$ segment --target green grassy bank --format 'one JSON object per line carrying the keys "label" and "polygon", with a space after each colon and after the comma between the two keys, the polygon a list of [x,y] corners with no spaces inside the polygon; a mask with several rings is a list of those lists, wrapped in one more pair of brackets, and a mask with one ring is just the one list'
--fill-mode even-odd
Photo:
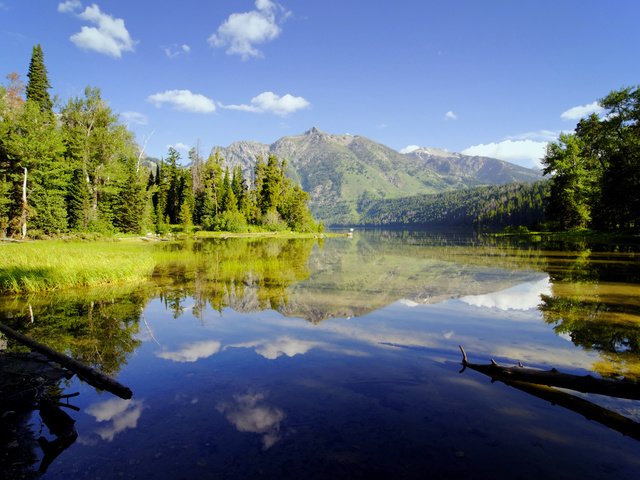
{"label": "green grassy bank", "polygon": [[51,240],[19,243],[10,243],[0,244],[0,292],[9,292],[16,293],[42,291],[81,286],[93,286],[114,283],[144,280],[153,272],[155,264],[152,247],[142,242],[97,241],[93,242]]}
{"label": "green grassy bank", "polygon": [[[7,243],[0,243],[0,293],[26,293],[55,290],[76,287],[89,287],[128,282],[139,282],[147,280],[157,266],[169,262],[185,262],[192,261],[193,254],[185,251],[169,251],[158,246],[169,240],[193,240],[193,236],[182,234],[169,237],[122,237],[92,241],[70,240],[47,240]],[[240,237],[249,240],[254,239],[318,239],[337,236],[344,236],[344,234],[330,234],[283,232],[260,232],[243,234],[219,232],[197,232],[196,239],[217,239],[221,240]],[[250,259],[243,259],[244,263]]]}

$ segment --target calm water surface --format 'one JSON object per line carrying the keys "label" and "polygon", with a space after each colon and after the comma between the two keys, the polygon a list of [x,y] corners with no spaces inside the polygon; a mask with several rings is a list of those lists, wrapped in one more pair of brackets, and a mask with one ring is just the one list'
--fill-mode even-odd
{"label": "calm water surface", "polygon": [[[110,374],[133,389],[133,400],[123,400],[74,379],[59,386],[64,393],[81,392],[69,401],[81,410],[66,410],[75,421],[79,439],[53,460],[46,473],[37,473],[44,455],[36,440],[39,436],[54,439],[37,411],[24,417],[18,438],[2,435],[2,469],[15,478],[360,478],[640,478],[640,436],[640,402],[566,391],[584,405],[628,419],[628,436],[575,409],[567,408],[467,369],[461,373],[459,344],[464,346],[472,363],[517,364],[577,374],[636,379],[640,374],[640,266],[638,254],[623,245],[556,245],[483,240],[471,236],[357,231],[353,239],[298,240],[230,239],[164,246],[166,259],[147,285],[2,299],[3,321]],[[33,307],[35,323],[23,322],[29,304]]]}

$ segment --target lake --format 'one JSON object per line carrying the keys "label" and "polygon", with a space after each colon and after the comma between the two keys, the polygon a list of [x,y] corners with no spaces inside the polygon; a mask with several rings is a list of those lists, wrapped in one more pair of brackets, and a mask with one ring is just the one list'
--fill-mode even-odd
{"label": "lake", "polygon": [[[640,258],[635,246],[488,238],[461,233],[355,231],[353,238],[294,240],[272,239],[222,239],[158,245],[164,260],[146,284],[0,298],[3,321],[38,340],[106,372],[133,390],[133,399],[124,400],[74,379],[61,382],[53,394],[80,392],[66,401],[80,410],[63,409],[75,422],[78,438],[66,449],[47,448],[56,438],[37,411],[4,419],[0,450],[5,478],[256,478],[555,478],[640,479],[640,401],[575,391],[501,382],[468,367],[462,373],[460,344],[473,364],[517,365],[566,373],[636,381],[640,373]],[[30,305],[34,321],[28,321]]]}

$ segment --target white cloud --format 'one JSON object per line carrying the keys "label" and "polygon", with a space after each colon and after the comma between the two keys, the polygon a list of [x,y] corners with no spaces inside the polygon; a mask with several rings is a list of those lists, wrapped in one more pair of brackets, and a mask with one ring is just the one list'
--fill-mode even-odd
{"label": "white cloud", "polygon": [[589,104],[572,107],[561,114],[561,119],[566,120],[578,120],[592,113],[600,113],[605,110],[600,106],[597,101]]}
{"label": "white cloud", "polygon": [[480,144],[471,146],[465,149],[460,152],[466,155],[496,158],[529,168],[541,168],[540,160],[544,157],[546,150],[547,142],[528,140],[508,140],[510,139],[499,142],[494,142],[486,144]]}
{"label": "white cloud", "polygon": [[78,0],[70,0],[59,3],[57,8],[58,12],[65,13],[73,12],[82,8],[82,3]]}
{"label": "white cloud", "polygon": [[209,37],[208,41],[211,46],[216,48],[227,47],[226,53],[231,55],[235,54],[241,56],[243,60],[253,57],[261,57],[262,53],[255,46],[275,39],[280,35],[281,29],[279,24],[290,14],[278,4],[269,0],[255,0],[256,9],[248,12],[231,14],[224,23],[219,26],[216,32]]}
{"label": "white cloud", "polygon": [[[136,43],[131,37],[126,27],[123,19],[115,18],[108,14],[101,12],[98,5],[93,4],[77,15],[81,19],[97,25],[96,27],[83,26],[79,32],[71,36],[70,39],[77,47],[87,50],[92,50],[116,58],[120,58],[123,52],[132,52]],[[58,5],[58,10],[62,12],[74,12],[76,8],[83,6],[78,2],[69,1]]]}
{"label": "white cloud", "polygon": [[166,149],[173,148],[176,150],[179,150],[187,152],[192,148],[188,145],[182,142],[178,142],[174,144],[169,144],[165,145]]}
{"label": "white cloud", "polygon": [[250,105],[245,104],[235,105],[220,105],[224,108],[227,109],[258,113],[271,113],[280,116],[286,116],[299,110],[307,108],[311,105],[307,100],[302,97],[298,97],[287,94],[281,96],[269,91],[262,93],[251,99]]}
{"label": "white cloud", "polygon": [[147,117],[143,114],[138,112],[132,111],[128,111],[126,112],[122,112],[120,115],[124,121],[128,124],[147,125],[148,121]]}
{"label": "white cloud", "polygon": [[561,132],[562,131],[543,130],[527,132],[511,136],[508,136],[504,139],[509,140],[525,140],[540,141],[549,142],[557,140]]}
{"label": "white cloud", "polygon": [[447,111],[444,116],[445,121],[448,120],[457,120],[458,117],[457,116],[453,111]]}
{"label": "white cloud", "polygon": [[399,150],[399,153],[405,154],[410,153],[417,150],[421,148],[420,146],[416,145],[409,145],[403,148],[404,149]]}
{"label": "white cloud", "polygon": [[184,44],[180,45],[174,44],[170,46],[163,49],[165,54],[168,58],[175,58],[181,55],[190,53],[191,49],[190,45]]}
{"label": "white cloud", "polygon": [[175,351],[165,351],[155,354],[160,358],[171,360],[177,362],[194,362],[202,358],[207,358],[213,355],[219,351],[221,346],[220,342],[211,340],[212,341],[202,341],[190,343]]}
{"label": "white cloud", "polygon": [[199,94],[195,94],[188,90],[167,90],[167,91],[150,95],[146,100],[155,106],[159,107],[166,103],[172,105],[175,109],[185,111],[196,113],[213,113],[216,109],[215,102],[206,96]]}

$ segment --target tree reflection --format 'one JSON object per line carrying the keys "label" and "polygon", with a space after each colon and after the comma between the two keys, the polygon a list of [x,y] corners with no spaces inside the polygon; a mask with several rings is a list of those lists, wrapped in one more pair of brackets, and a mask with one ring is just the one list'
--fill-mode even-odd
{"label": "tree reflection", "polygon": [[235,238],[230,240],[213,239],[195,243],[183,243],[176,252],[174,245],[170,257],[154,272],[154,279],[159,286],[159,294],[176,319],[183,314],[185,300],[190,297],[196,300],[192,313],[199,318],[207,303],[220,312],[228,306],[237,311],[255,311],[269,309],[279,310],[288,303],[288,287],[309,277],[308,260],[316,241],[312,239],[291,239]]}
{"label": "tree reflection", "polygon": [[601,358],[593,366],[594,370],[606,377],[624,377],[638,380],[640,375],[640,288],[637,283],[638,266],[633,257],[610,253],[593,254],[590,250],[585,250],[572,257],[550,263],[548,270],[552,282],[551,295],[543,295],[540,307],[546,322],[553,325],[556,333],[567,336],[576,345],[585,349],[599,351]]}
{"label": "tree reflection", "polygon": [[[96,368],[108,375],[116,374],[132,352],[140,345],[141,341],[135,338],[139,330],[138,322],[149,297],[137,287],[122,287],[104,290],[96,289],[30,297],[15,297],[10,300],[5,299],[2,306],[3,321],[22,333],[60,352],[64,352],[79,361]],[[24,351],[25,347],[11,343],[10,350],[17,351]],[[29,320],[31,316],[30,307],[33,313],[33,323]]]}

